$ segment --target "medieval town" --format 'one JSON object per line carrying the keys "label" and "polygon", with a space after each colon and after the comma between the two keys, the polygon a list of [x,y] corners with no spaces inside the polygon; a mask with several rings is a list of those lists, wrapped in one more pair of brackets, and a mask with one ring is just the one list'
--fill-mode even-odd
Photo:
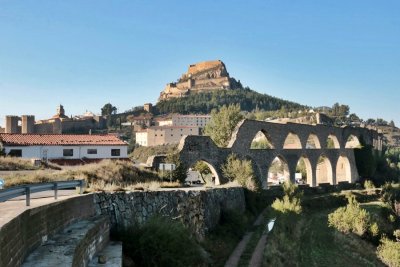
{"label": "medieval town", "polygon": [[[36,6],[5,1],[5,11],[0,10],[0,33],[9,41],[0,46],[11,55],[0,54],[0,227],[0,267],[103,266],[115,267],[146,266],[256,266],[400,266],[400,132],[398,115],[389,104],[400,99],[391,86],[395,78],[376,70],[368,75],[367,67],[351,63],[346,66],[336,63],[333,55],[326,56],[332,64],[328,71],[309,67],[320,58],[305,59],[321,52],[298,46],[307,54],[292,58],[284,56],[294,46],[271,26],[281,20],[283,30],[306,39],[311,28],[315,33],[306,46],[317,37],[322,44],[326,35],[310,21],[298,22],[296,16],[289,14],[296,4],[287,2],[267,5],[260,0],[251,7],[236,3],[228,6],[221,18],[174,3],[160,5],[131,3],[112,5],[103,1],[96,7],[81,3],[59,5],[46,1]],[[173,16],[189,11],[206,26],[246,14],[249,22],[230,22],[243,38],[247,31],[254,30],[254,44],[232,37],[232,29],[208,29],[211,40],[229,40],[229,45],[202,39],[207,31],[197,25],[179,29],[188,39],[172,33],[180,23],[193,21]],[[18,43],[26,61],[8,45],[31,34],[51,34],[65,43],[48,40],[56,48],[43,50],[43,61],[31,69],[29,42]],[[64,63],[77,65],[68,70],[48,65],[55,52],[84,49],[85,43],[72,49],[73,42],[63,37],[85,33],[90,43],[102,39],[101,48],[90,47],[81,56],[82,60],[63,57]],[[367,23],[376,19],[369,12],[375,8],[383,21],[400,21],[390,10],[400,7],[397,3],[385,6],[365,2],[359,11]],[[321,27],[334,27],[327,21],[338,16],[349,21],[349,27],[358,27],[358,16],[348,11],[325,18],[315,15],[317,10],[298,7],[319,21]],[[105,66],[94,62],[100,58],[120,72],[118,64],[132,66],[134,71],[98,75]],[[173,48],[164,43],[164,49],[170,50],[163,60],[154,48],[173,37],[177,40]],[[365,52],[353,47],[334,31],[339,46],[352,50],[352,56]],[[190,52],[184,47],[191,37],[216,50],[217,54],[194,44]],[[390,26],[380,34],[387,48],[400,39],[389,34]],[[373,89],[375,77],[386,77],[386,81],[378,84],[393,93],[387,95],[384,88],[368,91],[367,82]],[[342,77],[343,89],[332,89],[340,83],[320,86],[323,79],[335,79]],[[354,85],[358,74],[366,80],[363,94]],[[258,45],[270,47],[277,54],[258,55]],[[43,27],[27,34],[29,22],[18,20],[25,14],[32,25]],[[41,70],[46,68],[51,78],[39,82]],[[161,62],[143,60],[141,49]],[[268,33],[283,45],[279,48],[268,42]],[[338,75],[344,68],[352,70],[352,78]],[[322,12],[339,12],[331,6],[320,5]],[[95,28],[106,21],[115,21],[111,28]],[[139,86],[123,88],[132,76]],[[31,36],[32,48],[45,41]],[[145,16],[151,10],[166,20]],[[371,63],[377,66],[387,57],[383,55]],[[305,84],[312,70],[315,84]],[[40,19],[40,7],[45,12],[56,12],[60,17],[47,13]],[[100,50],[108,50],[116,59],[107,58]],[[119,43],[121,36],[138,43]],[[171,34],[166,40],[162,32],[168,28]],[[390,55],[400,56],[398,45]],[[351,4],[340,1],[337,5],[344,8]],[[159,9],[170,10],[170,18]],[[303,65],[292,72],[292,64]],[[73,33],[63,32],[71,27],[77,31]],[[66,18],[77,18],[71,25]],[[271,18],[264,16],[263,12],[271,13]],[[132,61],[134,52],[139,61]],[[144,42],[154,37],[154,43]],[[35,16],[27,13],[28,7]]]}

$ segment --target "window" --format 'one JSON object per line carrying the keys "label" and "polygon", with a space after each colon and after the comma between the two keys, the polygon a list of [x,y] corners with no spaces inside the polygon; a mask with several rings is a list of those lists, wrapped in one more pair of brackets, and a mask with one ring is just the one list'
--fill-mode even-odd
{"label": "window", "polygon": [[22,157],[22,149],[11,149],[9,153],[8,152],[8,156],[15,157]]}
{"label": "window", "polygon": [[93,155],[97,154],[97,149],[87,149],[87,154],[92,154]]}
{"label": "window", "polygon": [[111,156],[120,156],[120,149],[111,149]]}
{"label": "window", "polygon": [[68,157],[73,156],[73,149],[63,149],[63,155],[64,157]]}

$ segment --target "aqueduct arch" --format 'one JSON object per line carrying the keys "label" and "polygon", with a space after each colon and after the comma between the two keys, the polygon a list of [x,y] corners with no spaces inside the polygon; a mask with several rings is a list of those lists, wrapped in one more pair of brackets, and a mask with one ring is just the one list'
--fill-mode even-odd
{"label": "aqueduct arch", "polygon": [[[349,136],[362,137],[365,144],[373,145],[375,149],[381,150],[383,141],[382,135],[370,129],[349,127],[340,128],[322,125],[310,125],[291,123],[284,124],[250,120],[243,120],[236,127],[227,148],[219,148],[208,136],[187,136],[182,139],[179,146],[181,162],[186,166],[190,166],[199,159],[205,161],[213,166],[220,179],[221,184],[227,181],[222,175],[221,168],[230,154],[236,154],[238,158],[252,160],[253,166],[261,183],[266,187],[268,183],[268,170],[273,159],[278,156],[284,158],[288,166],[290,180],[295,183],[296,168],[300,159],[305,158],[307,162],[307,183],[311,186],[316,186],[323,181],[317,177],[318,162],[322,154],[328,160],[330,165],[326,170],[329,183],[334,184],[341,182],[354,182],[359,178],[355,162],[354,148],[345,148]],[[262,149],[252,149],[252,142],[259,132],[265,135],[273,147]],[[295,135],[290,148],[284,147],[289,135]],[[328,147],[328,139],[332,143]]]}

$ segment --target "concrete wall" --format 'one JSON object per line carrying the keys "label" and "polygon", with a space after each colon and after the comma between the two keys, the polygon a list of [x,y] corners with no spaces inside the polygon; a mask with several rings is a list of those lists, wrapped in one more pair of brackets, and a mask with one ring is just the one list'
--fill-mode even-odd
{"label": "concrete wall", "polygon": [[[41,159],[45,157],[48,159],[79,159],[83,158],[96,159],[119,158],[127,158],[127,146],[13,146],[5,146],[5,151],[8,155],[11,149],[22,149],[22,158],[37,158]],[[63,149],[73,149],[73,156],[63,156]],[[120,156],[111,156],[111,149],[120,149]],[[88,154],[88,149],[97,149],[97,154]]]}
{"label": "concrete wall", "polygon": [[167,191],[143,192],[136,192],[100,193],[95,195],[96,208],[97,214],[108,215],[114,228],[119,229],[123,227],[134,226],[143,223],[155,214],[159,213],[181,221],[195,234],[198,239],[203,239],[206,233],[215,227],[219,221],[222,209],[229,209],[244,213],[245,205],[245,200],[243,188],[219,188],[197,191],[185,191],[181,190]]}
{"label": "concrete wall", "polygon": [[20,266],[27,255],[34,249],[41,244],[44,239],[62,229],[72,222],[83,218],[87,218],[94,215],[95,211],[93,205],[93,195],[87,195],[68,199],[43,206],[27,210],[0,228],[0,267],[13,267]]}

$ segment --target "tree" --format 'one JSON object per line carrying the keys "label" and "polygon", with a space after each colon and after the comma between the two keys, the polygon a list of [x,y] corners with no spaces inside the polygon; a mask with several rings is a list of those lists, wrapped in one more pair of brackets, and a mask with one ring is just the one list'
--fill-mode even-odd
{"label": "tree", "polygon": [[204,130],[204,134],[210,136],[213,141],[220,147],[226,147],[228,144],[231,137],[232,133],[239,122],[243,119],[243,115],[241,114],[240,105],[236,103],[236,105],[223,106],[219,111],[213,110],[211,114],[211,120],[206,126]]}
{"label": "tree", "polygon": [[102,116],[109,116],[115,114],[116,114],[117,110],[117,108],[110,103],[108,103],[104,105],[102,109],[101,107],[101,112]]}

